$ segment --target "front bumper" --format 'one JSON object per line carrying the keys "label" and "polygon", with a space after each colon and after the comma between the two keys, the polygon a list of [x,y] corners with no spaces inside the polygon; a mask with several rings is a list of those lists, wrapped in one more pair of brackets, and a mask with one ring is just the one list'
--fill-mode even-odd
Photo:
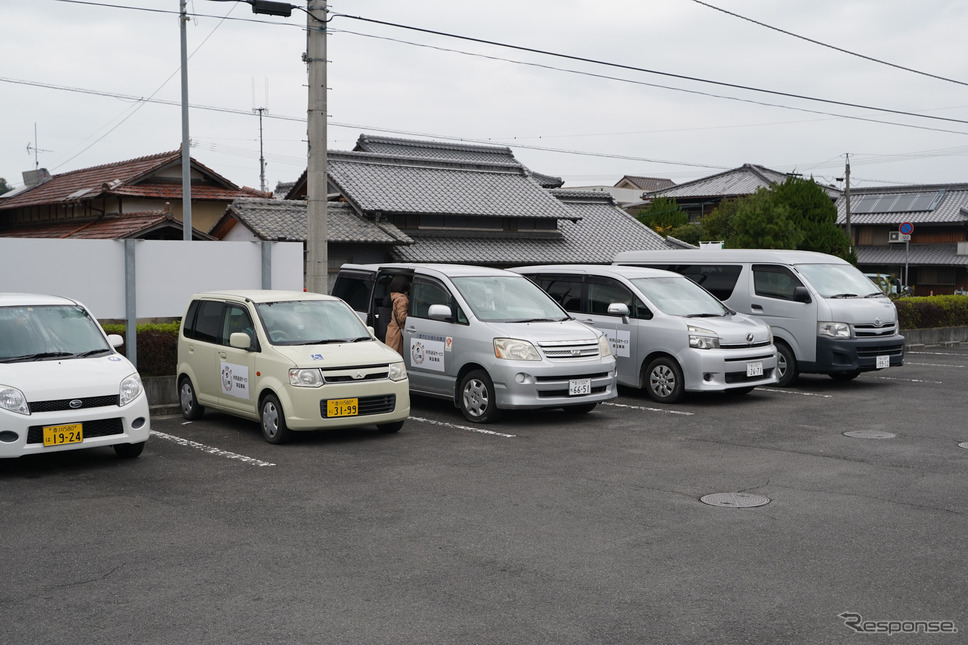
{"label": "front bumper", "polygon": [[[499,361],[489,366],[488,371],[494,385],[498,409],[535,409],[603,402],[617,397],[617,376],[615,358],[610,356],[591,359],[580,359],[564,361]],[[590,379],[590,393],[569,396],[569,385],[572,380]]]}
{"label": "front bumper", "polygon": [[801,365],[800,372],[834,373],[841,372],[873,371],[877,369],[877,357],[889,357],[890,368],[903,365],[905,347],[903,335],[895,335],[886,337],[845,339],[841,340],[818,337],[817,346],[817,360],[815,364]]}
{"label": "front bumper", "polygon": [[[773,345],[747,349],[713,349],[709,350],[691,349],[682,350],[677,357],[682,368],[685,391],[694,392],[712,392],[774,384],[777,382],[776,371],[776,351]],[[763,374],[756,376],[747,376],[747,366],[751,363],[761,363]]]}

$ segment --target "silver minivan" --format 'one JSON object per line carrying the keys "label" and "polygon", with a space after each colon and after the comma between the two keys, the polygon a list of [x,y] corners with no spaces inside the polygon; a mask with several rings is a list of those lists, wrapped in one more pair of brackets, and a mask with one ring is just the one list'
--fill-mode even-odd
{"label": "silver minivan", "polygon": [[753,316],[771,325],[778,354],[778,385],[792,385],[800,373],[821,373],[837,380],[850,380],[865,372],[903,365],[905,345],[899,330],[897,311],[893,302],[852,264],[838,257],[823,253],[795,250],[737,249],[634,251],[618,253],[613,260],[616,265],[648,266],[679,272],[705,288],[731,308]]}
{"label": "silver minivan", "polygon": [[724,305],[711,294],[683,276],[667,271],[634,267],[590,265],[544,265],[510,269],[531,278],[576,318],[605,332],[617,360],[619,384],[644,389],[653,400],[664,403],[677,402],[688,392],[717,392],[748,393],[757,386],[776,383],[776,354],[769,325],[734,311]]}
{"label": "silver minivan", "polygon": [[515,273],[499,269],[461,265],[429,264],[345,264],[340,268],[332,293],[349,303],[367,325],[374,327],[378,338],[384,338],[389,311],[386,301],[390,281],[397,275],[406,275],[411,281],[408,313],[403,330],[403,352],[412,392],[452,400],[470,422],[494,421],[503,409],[563,408],[574,413],[589,413],[598,403],[617,397],[616,362],[604,333],[572,319],[558,304],[532,282]]}

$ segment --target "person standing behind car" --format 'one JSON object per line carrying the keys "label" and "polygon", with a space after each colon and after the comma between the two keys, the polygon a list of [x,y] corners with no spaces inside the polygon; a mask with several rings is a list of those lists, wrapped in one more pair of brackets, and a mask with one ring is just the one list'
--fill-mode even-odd
{"label": "person standing behind car", "polygon": [[406,320],[409,303],[410,282],[407,277],[400,275],[393,278],[390,284],[391,317],[386,331],[386,345],[403,355],[403,343],[402,330]]}

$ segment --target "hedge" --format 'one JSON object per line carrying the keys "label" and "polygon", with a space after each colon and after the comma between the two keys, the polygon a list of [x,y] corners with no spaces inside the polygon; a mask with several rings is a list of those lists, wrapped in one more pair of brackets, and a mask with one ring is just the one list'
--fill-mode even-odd
{"label": "hedge", "polygon": [[894,301],[898,311],[900,329],[911,329],[968,326],[968,296],[960,295],[940,295],[924,297],[905,297],[899,298]]}
{"label": "hedge", "polygon": [[[142,323],[137,325],[137,362],[138,372],[143,376],[169,376],[175,374],[177,362],[177,344],[178,332],[180,323],[176,321],[171,323]],[[126,339],[126,327],[124,323],[103,324],[105,332],[111,334],[118,334]]]}

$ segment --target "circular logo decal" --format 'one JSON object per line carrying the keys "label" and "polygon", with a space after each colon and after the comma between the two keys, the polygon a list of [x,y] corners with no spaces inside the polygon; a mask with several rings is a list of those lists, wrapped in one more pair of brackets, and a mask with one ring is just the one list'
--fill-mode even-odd
{"label": "circular logo decal", "polygon": [[424,349],[422,343],[416,342],[411,346],[411,355],[412,363],[416,365],[422,364],[424,361]]}

